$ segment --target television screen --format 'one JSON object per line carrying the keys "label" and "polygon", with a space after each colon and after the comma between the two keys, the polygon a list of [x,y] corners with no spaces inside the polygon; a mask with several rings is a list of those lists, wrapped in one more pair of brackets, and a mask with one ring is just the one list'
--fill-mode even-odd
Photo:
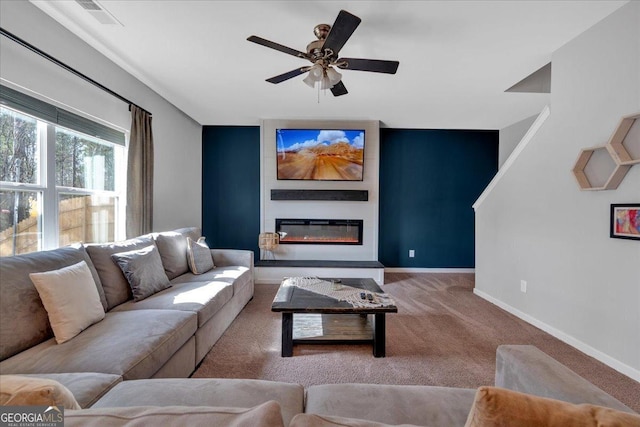
{"label": "television screen", "polygon": [[277,180],[316,180],[339,181],[363,181],[364,148],[365,144],[365,130],[276,129],[277,166]]}

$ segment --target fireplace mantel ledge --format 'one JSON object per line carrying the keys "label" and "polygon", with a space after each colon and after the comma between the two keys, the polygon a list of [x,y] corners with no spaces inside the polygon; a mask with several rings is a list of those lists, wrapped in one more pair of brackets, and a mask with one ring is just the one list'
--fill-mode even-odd
{"label": "fireplace mantel ledge", "polygon": [[256,260],[254,264],[255,267],[313,267],[336,268],[384,268],[383,264],[377,261],[369,261],[357,260],[353,261],[335,260]]}
{"label": "fireplace mantel ledge", "polygon": [[381,287],[384,283],[384,265],[377,261],[356,260],[354,261],[332,260],[256,260],[254,263],[255,267],[256,283],[279,283],[284,277],[303,276],[332,277],[340,278],[351,277],[366,277],[374,279]]}

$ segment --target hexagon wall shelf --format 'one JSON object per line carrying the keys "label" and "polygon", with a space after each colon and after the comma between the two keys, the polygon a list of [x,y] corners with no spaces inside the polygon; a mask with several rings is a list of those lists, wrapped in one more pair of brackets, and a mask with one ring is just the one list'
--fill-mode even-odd
{"label": "hexagon wall shelf", "polygon": [[633,165],[640,163],[640,113],[623,117],[606,145],[583,149],[580,153],[572,171],[581,190],[611,190],[617,188]]}
{"label": "hexagon wall shelf", "polygon": [[605,146],[583,149],[580,153],[572,171],[577,180],[581,190],[608,190],[617,188],[631,166],[618,164],[609,152]]}
{"label": "hexagon wall shelf", "polygon": [[631,165],[640,163],[640,113],[634,115],[623,117],[617,127],[607,144],[607,148],[620,165]]}

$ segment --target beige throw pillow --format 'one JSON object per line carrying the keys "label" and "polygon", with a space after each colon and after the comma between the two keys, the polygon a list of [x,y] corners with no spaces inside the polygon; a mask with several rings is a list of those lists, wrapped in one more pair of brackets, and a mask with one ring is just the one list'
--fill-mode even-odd
{"label": "beige throw pillow", "polygon": [[579,427],[588,426],[611,427],[640,427],[640,416],[604,407],[587,404],[574,404],[566,402],[522,393],[506,389],[486,386],[478,388],[465,427],[504,427],[508,426],[529,427]]}
{"label": "beige throw pillow", "polygon": [[81,409],[71,392],[64,386],[58,382],[50,379],[20,376],[14,375],[0,375],[0,406],[29,406],[33,405],[44,406],[64,406],[65,409]]}
{"label": "beige throw pillow", "polygon": [[57,343],[61,344],[69,340],[91,325],[101,320],[106,316],[90,270],[84,260],[76,264],[53,271],[28,274],[32,281],[48,314],[49,321]]}
{"label": "beige throw pillow", "polygon": [[201,237],[197,242],[188,237],[187,240],[187,258],[190,269],[192,273],[197,275],[202,274],[216,267],[215,266],[210,249],[204,241],[204,237]]}

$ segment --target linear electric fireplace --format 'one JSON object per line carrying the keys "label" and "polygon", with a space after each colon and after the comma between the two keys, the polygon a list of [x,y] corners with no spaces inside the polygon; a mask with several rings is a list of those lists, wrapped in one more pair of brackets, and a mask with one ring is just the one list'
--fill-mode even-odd
{"label": "linear electric fireplace", "polygon": [[280,234],[280,244],[321,244],[344,245],[362,245],[363,227],[363,220],[327,219],[276,219],[276,232]]}

